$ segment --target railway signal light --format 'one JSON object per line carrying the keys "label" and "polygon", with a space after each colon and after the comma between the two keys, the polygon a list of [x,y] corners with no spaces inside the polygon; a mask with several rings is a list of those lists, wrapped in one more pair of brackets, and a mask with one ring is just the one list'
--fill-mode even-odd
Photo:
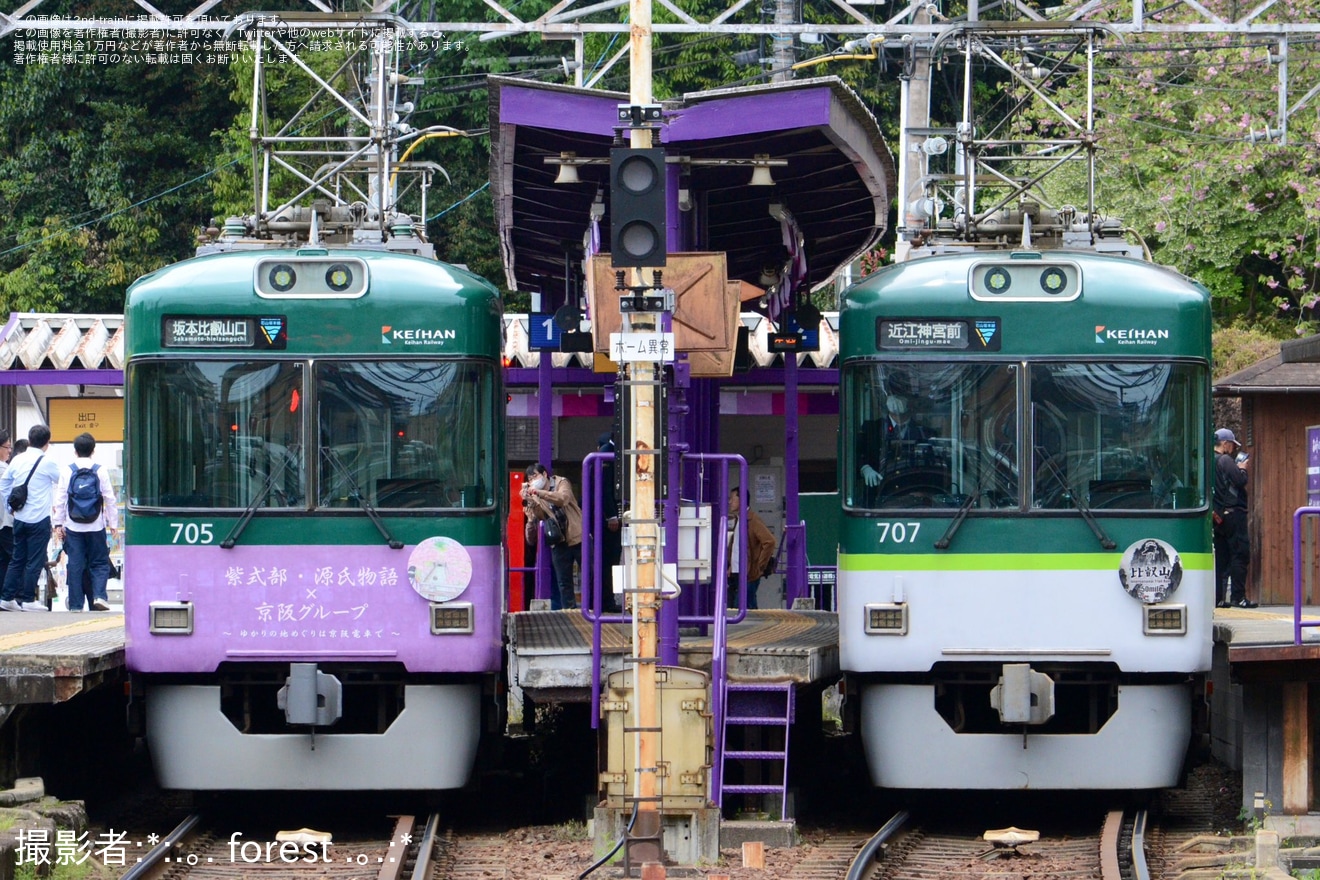
{"label": "railway signal light", "polygon": [[666,175],[664,150],[660,148],[636,148],[620,147],[611,150],[611,266],[616,267],[662,267],[666,265]]}

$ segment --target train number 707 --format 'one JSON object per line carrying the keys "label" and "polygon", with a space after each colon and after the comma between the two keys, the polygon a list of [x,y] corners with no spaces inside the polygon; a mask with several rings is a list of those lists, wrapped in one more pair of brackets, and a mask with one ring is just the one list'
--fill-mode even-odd
{"label": "train number 707", "polygon": [[890,541],[897,543],[915,543],[921,523],[917,522],[910,522],[906,523],[900,522],[882,522],[877,524],[879,531],[878,542],[883,543]]}

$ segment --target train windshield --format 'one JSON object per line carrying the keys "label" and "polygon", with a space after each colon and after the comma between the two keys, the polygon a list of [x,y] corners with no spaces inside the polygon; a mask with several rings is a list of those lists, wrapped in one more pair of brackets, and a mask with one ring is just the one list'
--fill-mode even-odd
{"label": "train windshield", "polygon": [[137,362],[130,372],[131,425],[154,425],[150,432],[133,431],[130,445],[130,500],[134,506],[208,509],[285,508],[488,508],[494,505],[495,467],[481,438],[493,437],[498,410],[496,373],[492,365],[458,361],[332,361],[306,362],[173,360]]}
{"label": "train windshield", "polygon": [[485,508],[494,504],[495,471],[485,439],[493,436],[498,415],[494,370],[488,365],[466,362],[383,361],[379,362],[324,361],[316,363],[315,378],[320,451],[319,474],[319,506],[332,508],[361,506],[363,499],[374,508]]}
{"label": "train windshield", "polygon": [[844,422],[856,428],[851,444],[845,443],[843,486],[847,506],[855,508],[957,508],[969,503],[979,507],[1019,506],[1017,390],[1019,367],[1015,364],[926,363],[868,364],[849,368]]}
{"label": "train windshield", "polygon": [[1207,440],[1199,426],[1204,424],[1204,367],[1191,364],[1161,362],[1069,363],[1034,363],[1030,368],[1030,383],[1033,477],[1031,507],[1041,509],[1073,508],[1079,502],[1094,510],[1169,510],[1201,507],[1206,502],[1202,476]]}
{"label": "train windshield", "polygon": [[306,373],[304,365],[295,362],[171,361],[141,363],[131,372],[129,394],[132,405],[130,425],[151,425],[153,430],[132,432],[129,497],[134,505],[195,508],[300,507],[306,503],[306,478],[301,405]]}
{"label": "train windshield", "polygon": [[[844,423],[852,436],[844,438],[842,485],[846,507],[854,509],[937,509],[941,508],[1063,510],[1177,510],[1203,507],[1206,498],[1202,477],[1206,441],[1198,427],[1204,423],[1205,370],[1202,365],[1166,362],[1033,362],[1024,369],[1017,363],[923,362],[853,364],[845,369]],[[1030,481],[1020,479],[1027,461]]]}

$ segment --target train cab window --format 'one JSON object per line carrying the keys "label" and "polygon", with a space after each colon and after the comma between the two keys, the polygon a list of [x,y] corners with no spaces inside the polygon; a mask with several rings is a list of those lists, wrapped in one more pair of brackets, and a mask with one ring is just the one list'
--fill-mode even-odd
{"label": "train cab window", "polygon": [[489,365],[458,361],[320,361],[314,366],[319,449],[319,506],[332,508],[369,507],[381,509],[436,508],[486,508],[494,505],[495,466],[482,439],[492,436],[499,412],[494,371]]}
{"label": "train cab window", "polygon": [[129,490],[131,504],[149,507],[222,508],[295,508],[306,504],[301,401],[304,385],[304,365],[294,362],[170,361],[135,363],[129,377],[132,418],[142,424],[158,425],[157,431],[138,433],[129,451],[131,480]]}
{"label": "train cab window", "polygon": [[846,506],[857,509],[913,509],[974,507],[981,508],[1019,507],[1018,471],[1017,364],[915,362],[896,365],[878,362],[846,368],[843,424],[858,426],[854,437],[844,439],[843,488]]}
{"label": "train cab window", "polygon": [[1032,507],[1038,509],[1070,509],[1081,504],[1093,510],[1174,510],[1204,507],[1205,491],[1202,479],[1207,440],[1197,426],[1204,424],[1205,368],[1192,364],[1161,362],[1069,363],[1034,363],[1030,369],[1030,387],[1033,472]]}

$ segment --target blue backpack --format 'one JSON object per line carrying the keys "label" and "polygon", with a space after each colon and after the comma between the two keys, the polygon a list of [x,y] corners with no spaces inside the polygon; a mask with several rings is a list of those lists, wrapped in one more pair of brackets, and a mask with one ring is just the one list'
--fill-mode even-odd
{"label": "blue backpack", "polygon": [[75,464],[70,466],[73,473],[69,483],[67,508],[69,520],[85,524],[95,522],[101,514],[103,503],[98,474],[99,465],[94,464],[92,468],[80,468]]}

